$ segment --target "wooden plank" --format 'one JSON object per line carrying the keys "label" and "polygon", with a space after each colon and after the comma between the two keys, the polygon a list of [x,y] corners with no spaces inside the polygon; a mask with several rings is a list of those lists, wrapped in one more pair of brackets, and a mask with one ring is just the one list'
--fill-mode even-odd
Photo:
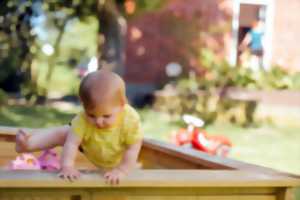
{"label": "wooden plank", "polygon": [[[135,170],[130,173],[128,177],[121,182],[121,184],[115,187],[238,187],[291,187],[300,186],[300,179],[289,178],[282,176],[254,173],[250,171],[220,170]],[[36,171],[18,171],[0,170],[0,188],[41,188],[82,187],[80,188],[88,187],[109,187],[105,182],[100,171],[83,171],[81,180],[71,183],[59,179],[55,173]],[[26,183],[23,182],[27,179]]]}
{"label": "wooden plank", "polygon": [[180,196],[182,197],[174,196],[138,196],[122,196],[124,195],[109,196],[101,195],[101,193],[99,194],[93,194],[92,199],[93,200],[184,200],[197,200],[197,197],[195,196]]}
{"label": "wooden plank", "polygon": [[275,196],[258,196],[254,195],[240,196],[114,196],[110,196],[96,195],[98,196],[93,196],[92,200],[275,200]]}
{"label": "wooden plank", "polygon": [[0,190],[0,194],[4,194],[11,195],[15,193],[22,194],[26,195],[31,193],[37,196],[44,196],[50,193],[55,193],[58,195],[67,194],[71,196],[88,196],[91,194],[106,196],[212,196],[216,195],[221,196],[243,196],[247,195],[264,196],[274,196],[276,193],[276,188],[268,187],[241,187],[243,188],[235,187],[189,187],[171,188],[163,187],[165,188],[156,187],[138,187],[140,188],[132,187],[114,187],[93,188],[7,188]]}
{"label": "wooden plank", "polygon": [[[271,104],[278,104],[292,106],[299,106],[300,104],[300,94],[298,91],[286,90],[274,90],[270,91],[264,90],[266,91],[260,90],[251,90],[243,88],[232,87],[228,87],[226,88],[221,88],[212,93],[204,90],[199,90],[197,91],[197,95],[201,96],[206,95],[210,95],[221,96],[224,98],[233,99],[231,100],[248,101],[253,101],[266,103]],[[155,92],[155,96],[159,98],[169,98],[177,95],[179,94],[175,91],[168,91],[168,92],[161,90],[162,91],[157,91]]]}
{"label": "wooden plank", "polygon": [[[234,196],[205,196],[197,197],[196,200],[275,200],[275,196],[266,196],[250,195],[240,196],[242,195],[238,195]],[[183,197],[182,199],[184,199]]]}
{"label": "wooden plank", "polygon": [[130,187],[119,187],[116,189],[115,187],[105,188],[99,188],[88,190],[92,193],[101,193],[101,195],[110,196],[108,195],[123,196],[129,195],[132,196],[155,196],[159,195],[164,196],[185,196],[189,195],[196,196],[206,196],[217,195],[221,196],[236,195],[273,195],[277,194],[277,189],[273,187],[240,187],[235,187],[181,187],[173,189],[170,187],[144,187],[140,188]]}
{"label": "wooden plank", "polygon": [[47,190],[39,190],[35,189],[35,190],[28,189],[24,191],[25,190],[21,190],[17,189],[19,190],[9,190],[1,191],[0,189],[0,200],[52,200],[91,200],[91,196],[88,192],[77,190],[55,190],[51,189]]}
{"label": "wooden plank", "polygon": [[87,199],[96,200],[275,200],[275,196],[220,196],[203,196],[199,197],[195,196],[179,196],[181,197],[175,196],[133,196],[135,197],[129,196],[103,196],[101,195],[93,196],[90,198],[86,198],[79,196],[74,196],[64,195],[60,196],[57,194],[53,193],[45,195],[41,196],[40,196],[33,194],[29,194],[25,197],[24,194],[17,195],[17,194],[8,195],[4,195],[0,196],[0,200],[83,200]]}
{"label": "wooden plank", "polygon": [[272,104],[279,104],[291,106],[299,106],[300,104],[300,94],[298,91],[284,90],[263,91],[247,90],[248,89],[230,87],[226,91],[226,97],[233,99],[244,100],[253,100],[265,103]]}
{"label": "wooden plank", "polygon": [[15,140],[15,135],[18,129],[18,128],[13,127],[1,126],[0,127],[0,141],[14,142]]}
{"label": "wooden plank", "polygon": [[182,159],[184,161],[190,161],[206,167],[210,169],[224,169],[241,170],[245,170],[256,171],[260,173],[264,173],[272,175],[280,175],[300,179],[299,175],[292,174],[278,171],[271,168],[265,167],[260,166],[244,162],[222,157],[209,155],[205,153],[191,149],[181,148],[174,145],[151,139],[144,139],[142,150],[146,148],[151,150],[166,153],[164,154],[175,156]]}
{"label": "wooden plank", "polygon": [[14,136],[16,133],[18,129],[23,128],[21,127],[14,127],[4,126],[0,126],[0,134],[5,135],[3,134],[10,135]]}
{"label": "wooden plank", "polygon": [[114,197],[108,196],[104,196],[100,195],[98,196],[93,196],[92,200],[275,200],[275,197],[273,196],[253,196],[255,195],[249,196],[199,196],[201,197],[195,196],[133,196],[135,197],[129,196],[112,196]]}
{"label": "wooden plank", "polygon": [[[119,188],[110,189],[115,193],[108,193],[104,191],[90,190],[79,190],[67,190],[56,190],[52,189],[46,190],[43,189],[39,190],[13,190],[2,192],[0,194],[0,199],[7,200],[24,200],[28,199],[41,200],[78,200],[140,200],[138,199],[145,200],[149,199],[166,200],[216,200],[214,199],[223,200],[259,200],[275,200],[275,196],[270,194],[258,195],[260,194],[251,194],[251,192],[241,194],[217,195],[217,191],[215,188],[216,194],[210,195],[193,194],[185,193],[175,195],[173,194],[167,195],[163,193],[159,194],[154,191],[154,193],[146,193],[144,194],[139,192],[135,195],[135,191],[139,191],[141,189],[132,189],[131,191],[127,191],[127,193],[118,193]],[[167,189],[170,191],[175,191],[171,189]]]}
{"label": "wooden plank", "polygon": [[173,155],[166,154],[162,152],[153,150],[148,148],[142,148],[139,158],[139,162],[142,164],[142,168],[145,169],[208,169],[208,167],[199,164],[191,161],[185,160],[179,157],[177,157]]}
{"label": "wooden plank", "polygon": [[294,200],[295,198],[295,193],[293,188],[283,188],[278,192],[277,196],[277,200]]}

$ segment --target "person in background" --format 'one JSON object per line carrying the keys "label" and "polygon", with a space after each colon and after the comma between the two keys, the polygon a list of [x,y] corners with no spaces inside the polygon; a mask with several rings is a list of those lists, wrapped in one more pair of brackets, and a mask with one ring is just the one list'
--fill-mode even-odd
{"label": "person in background", "polygon": [[252,23],[252,26],[250,30],[246,35],[242,42],[239,48],[242,52],[246,52],[247,49],[251,50],[250,51],[250,61],[249,65],[252,70],[256,71],[263,68],[263,64],[264,46],[263,42],[264,38],[264,26],[262,21],[261,20],[257,20]]}

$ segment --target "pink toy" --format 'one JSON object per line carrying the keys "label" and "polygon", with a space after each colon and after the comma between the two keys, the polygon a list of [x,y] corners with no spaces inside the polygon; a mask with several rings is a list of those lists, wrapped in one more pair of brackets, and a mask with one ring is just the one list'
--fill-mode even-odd
{"label": "pink toy", "polygon": [[38,159],[32,154],[28,153],[24,153],[18,156],[15,160],[11,161],[10,166],[9,164],[9,169],[14,170],[43,170],[52,171],[59,170],[60,168],[60,164],[59,159],[56,153],[53,149],[49,149],[51,150],[45,150],[42,154]]}
{"label": "pink toy", "polygon": [[42,154],[38,159],[41,167],[41,169],[49,171],[55,171],[60,169],[60,162],[56,152],[52,149],[48,149],[50,150],[45,150]]}
{"label": "pink toy", "polygon": [[18,170],[22,169],[23,170],[40,170],[41,168],[38,160],[36,159],[34,155],[28,153],[24,153],[17,157],[15,160],[11,161],[9,168],[13,170]]}

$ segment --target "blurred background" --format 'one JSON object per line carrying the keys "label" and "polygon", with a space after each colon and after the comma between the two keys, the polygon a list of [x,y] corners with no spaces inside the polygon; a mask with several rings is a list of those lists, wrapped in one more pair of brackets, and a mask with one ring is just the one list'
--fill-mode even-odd
{"label": "blurred background", "polygon": [[68,123],[81,106],[77,96],[78,86],[81,78],[102,66],[107,66],[124,77],[127,85],[127,94],[129,102],[137,108],[141,115],[145,136],[174,143],[174,135],[187,126],[181,117],[186,113],[202,119],[205,123],[204,128],[208,135],[221,135],[227,138],[232,144],[228,157],[300,175],[300,50],[296,44],[300,42],[299,18],[300,2],[296,0],[251,0],[88,0],[31,0],[1,0],[0,8],[0,124],[6,126],[46,127]]}

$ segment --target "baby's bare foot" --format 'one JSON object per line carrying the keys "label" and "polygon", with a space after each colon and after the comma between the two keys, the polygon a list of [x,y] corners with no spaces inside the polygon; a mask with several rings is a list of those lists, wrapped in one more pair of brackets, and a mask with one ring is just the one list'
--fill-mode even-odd
{"label": "baby's bare foot", "polygon": [[30,135],[29,135],[21,129],[19,129],[16,135],[16,144],[15,148],[16,152],[20,153],[28,151],[27,150],[27,142]]}

